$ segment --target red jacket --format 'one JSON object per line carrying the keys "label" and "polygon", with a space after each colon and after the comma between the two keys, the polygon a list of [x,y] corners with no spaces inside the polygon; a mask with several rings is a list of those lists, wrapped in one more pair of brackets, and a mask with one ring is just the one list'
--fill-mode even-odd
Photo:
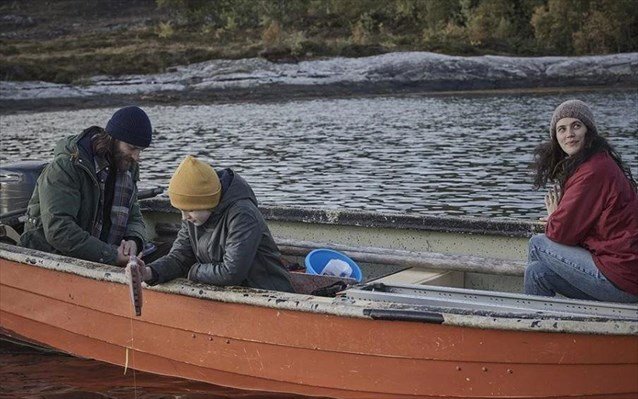
{"label": "red jacket", "polygon": [[594,155],[579,167],[565,182],[563,195],[557,208],[550,216],[546,228],[546,234],[548,238],[561,244],[573,246],[580,245],[591,252],[595,263],[604,276],[622,290],[638,296],[638,197],[631,184],[618,166],[606,151]]}

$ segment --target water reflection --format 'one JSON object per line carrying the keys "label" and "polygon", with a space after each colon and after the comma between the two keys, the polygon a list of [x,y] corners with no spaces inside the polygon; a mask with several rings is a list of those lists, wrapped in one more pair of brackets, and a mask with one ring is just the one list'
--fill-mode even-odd
{"label": "water reflection", "polygon": [[87,359],[75,357],[58,352],[44,351],[32,347],[19,345],[0,338],[0,398],[59,399],[238,399],[311,399],[301,395],[271,393],[233,389],[174,377],[163,376],[136,371],[129,368],[125,374],[122,367]]}
{"label": "water reflection", "polygon": [[[142,186],[166,185],[171,173],[185,155],[193,154],[220,167],[232,167],[250,181],[261,203],[313,207],[360,209],[376,211],[499,217],[537,218],[543,214],[542,193],[531,190],[531,177],[527,168],[534,146],[547,137],[549,118],[556,105],[568,98],[577,97],[591,104],[601,131],[610,133],[610,139],[629,164],[634,174],[638,174],[638,93],[634,90],[571,94],[530,94],[453,97],[414,96],[316,100],[261,104],[250,103],[215,105],[146,107],[157,132],[152,147],[143,153]],[[85,110],[23,114],[1,116],[0,127],[3,136],[0,162],[13,161],[29,158],[49,159],[55,139],[95,124],[104,125],[114,109]]]}

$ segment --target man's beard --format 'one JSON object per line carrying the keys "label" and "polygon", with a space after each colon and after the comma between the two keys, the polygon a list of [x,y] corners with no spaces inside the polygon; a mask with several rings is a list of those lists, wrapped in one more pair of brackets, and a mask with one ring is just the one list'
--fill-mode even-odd
{"label": "man's beard", "polygon": [[129,156],[127,156],[119,151],[116,146],[114,150],[114,154],[113,156],[116,168],[119,172],[128,171],[131,167],[136,165],[136,161]]}

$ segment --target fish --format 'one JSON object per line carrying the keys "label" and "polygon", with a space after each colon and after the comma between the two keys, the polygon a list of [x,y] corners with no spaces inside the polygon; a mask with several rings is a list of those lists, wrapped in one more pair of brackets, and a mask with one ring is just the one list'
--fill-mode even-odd
{"label": "fish", "polygon": [[142,312],[143,297],[142,290],[142,278],[140,270],[138,266],[137,258],[134,256],[130,256],[129,261],[126,267],[125,272],[126,279],[129,287],[130,298],[133,309],[137,317],[141,316]]}

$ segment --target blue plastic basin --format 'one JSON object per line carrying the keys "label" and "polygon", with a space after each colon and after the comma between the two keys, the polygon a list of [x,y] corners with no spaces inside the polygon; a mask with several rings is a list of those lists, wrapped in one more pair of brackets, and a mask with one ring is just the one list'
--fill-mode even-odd
{"label": "blue plastic basin", "polygon": [[361,282],[362,280],[362,273],[360,268],[354,261],[344,254],[334,250],[328,249],[315,249],[308,254],[305,259],[306,273],[309,274],[317,275],[321,274],[327,263],[332,259],[338,259],[348,263],[352,270],[352,275],[349,277]]}

